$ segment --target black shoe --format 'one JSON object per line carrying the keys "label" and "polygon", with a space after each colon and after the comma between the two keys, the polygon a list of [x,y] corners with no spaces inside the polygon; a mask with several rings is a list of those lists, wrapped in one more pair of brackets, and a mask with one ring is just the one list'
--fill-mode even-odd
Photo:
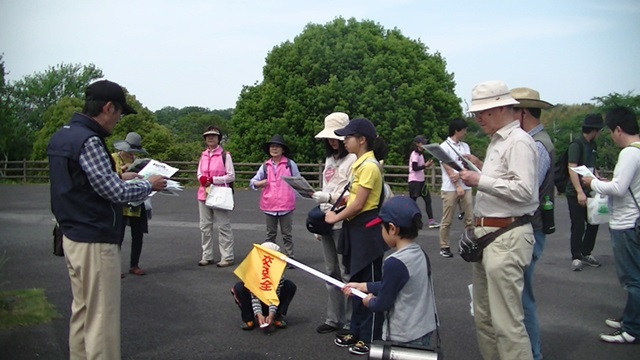
{"label": "black shoe", "polygon": [[446,258],[450,258],[454,256],[453,255],[450,250],[450,248],[442,248],[440,251],[440,255]]}
{"label": "black shoe", "polygon": [[458,220],[462,220],[464,218],[465,212],[461,212],[458,216]]}
{"label": "black shoe", "polygon": [[317,327],[316,330],[319,333],[329,333],[338,330],[338,328],[331,325],[325,323]]}
{"label": "black shoe", "polygon": [[351,334],[347,334],[342,337],[336,338],[334,342],[337,346],[342,347],[350,347],[356,345],[357,341]]}

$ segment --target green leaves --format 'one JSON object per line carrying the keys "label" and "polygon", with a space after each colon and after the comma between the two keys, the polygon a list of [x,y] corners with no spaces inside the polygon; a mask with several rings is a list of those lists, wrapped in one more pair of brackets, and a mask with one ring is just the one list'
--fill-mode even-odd
{"label": "green leaves", "polygon": [[439,54],[431,55],[421,42],[405,38],[398,29],[386,30],[374,22],[338,19],[325,25],[310,24],[291,42],[286,42],[274,48],[267,57],[263,72],[264,78],[262,83],[243,89],[232,118],[232,128],[228,148],[232,148],[235,156],[246,161],[262,161],[265,155],[255,150],[273,134],[281,133],[290,144],[297,162],[318,162],[323,156],[322,148],[312,137],[322,129],[324,117],[334,111],[345,111],[351,118],[367,117],[375,124],[380,135],[389,142],[390,152],[387,163],[400,164],[407,158],[411,141],[415,135],[424,134],[439,142],[445,135],[449,119],[461,115],[461,110],[454,92],[453,76],[445,71],[446,65]]}

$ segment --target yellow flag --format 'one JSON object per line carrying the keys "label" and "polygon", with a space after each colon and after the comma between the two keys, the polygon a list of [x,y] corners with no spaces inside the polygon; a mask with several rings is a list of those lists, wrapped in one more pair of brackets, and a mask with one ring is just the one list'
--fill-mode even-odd
{"label": "yellow flag", "polygon": [[240,265],[234,270],[234,274],[240,278],[243,282],[245,287],[264,303],[268,305],[279,305],[279,301],[276,291],[287,262],[280,257],[285,258],[283,254],[274,250],[269,249],[258,244],[253,244],[253,248]]}

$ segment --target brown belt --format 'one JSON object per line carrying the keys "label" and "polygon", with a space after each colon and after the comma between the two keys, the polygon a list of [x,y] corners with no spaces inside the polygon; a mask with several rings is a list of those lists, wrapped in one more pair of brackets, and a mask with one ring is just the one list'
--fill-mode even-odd
{"label": "brown belt", "polygon": [[492,227],[505,228],[518,219],[518,217],[499,218],[495,217],[475,217],[475,226],[480,227]]}

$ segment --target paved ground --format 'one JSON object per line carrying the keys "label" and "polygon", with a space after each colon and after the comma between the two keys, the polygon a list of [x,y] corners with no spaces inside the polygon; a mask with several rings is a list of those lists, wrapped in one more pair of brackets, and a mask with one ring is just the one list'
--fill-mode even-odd
{"label": "paved ground", "polygon": [[[339,359],[355,358],[347,350],[334,346],[332,334],[317,334],[314,329],[324,321],[326,300],[324,283],[301,270],[288,270],[286,276],[299,286],[288,316],[289,328],[269,334],[241,331],[239,312],[228,291],[236,281],[232,268],[196,267],[201,254],[195,191],[191,188],[178,197],[158,195],[154,198],[154,217],[150,224],[151,233],[146,236],[141,262],[148,275],[141,277],[127,276],[122,282],[122,357],[126,359]],[[607,330],[603,319],[620,314],[626,297],[616,278],[607,226],[601,228],[594,254],[604,265],[600,268],[587,268],[581,272],[571,272],[568,236],[568,215],[565,199],[558,199],[556,215],[557,233],[548,237],[544,256],[537,267],[536,284],[545,359],[640,359],[640,346],[612,345],[600,342],[597,334]],[[71,298],[70,286],[63,259],[51,255],[52,216],[49,210],[48,185],[0,185],[0,246],[8,261],[0,270],[0,290],[44,287],[48,298],[62,316],[49,324],[0,332],[0,358],[5,359],[68,359],[67,340]],[[480,359],[470,314],[467,286],[470,282],[470,266],[457,256],[447,260],[438,255],[438,231],[422,230],[418,241],[431,256],[444,351],[447,359]],[[236,242],[236,258],[241,260],[254,242],[261,242],[264,237],[263,215],[257,210],[258,194],[251,191],[237,190],[236,207],[232,217]],[[323,269],[322,248],[303,227],[304,217],[312,202],[300,200],[295,214],[294,237],[297,260],[317,269]],[[127,268],[131,241],[127,238],[123,247],[123,271]],[[434,199],[435,214],[441,214],[440,200]],[[457,220],[452,234],[457,237],[462,223]]]}

